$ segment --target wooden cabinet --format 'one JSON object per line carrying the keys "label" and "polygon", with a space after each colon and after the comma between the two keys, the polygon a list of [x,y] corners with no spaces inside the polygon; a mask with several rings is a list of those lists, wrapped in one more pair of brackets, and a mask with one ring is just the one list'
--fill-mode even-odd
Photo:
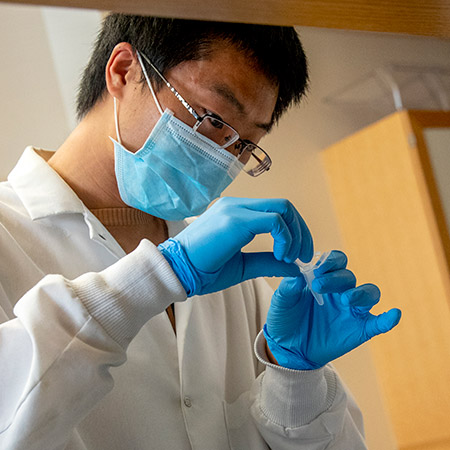
{"label": "wooden cabinet", "polygon": [[375,1],[359,0],[346,1],[324,0],[304,0],[300,1],[284,0],[215,0],[209,1],[185,0],[96,0],[2,0],[10,3],[76,7],[149,15],[190,19],[211,20],[280,25],[294,25],[398,33],[429,36],[450,37],[450,3],[445,0],[380,0]]}
{"label": "wooden cabinet", "polygon": [[[386,406],[393,424],[399,449],[450,450],[450,244],[448,222],[450,207],[450,192],[444,191],[445,177],[450,178],[450,158],[434,161],[426,136],[430,129],[444,131],[450,128],[450,113],[436,112],[405,111],[393,114],[324,150],[322,154],[343,238],[345,249],[349,256],[349,266],[358,276],[358,283],[373,282],[379,285],[382,291],[382,298],[376,312],[399,306],[403,313],[401,322],[395,330],[369,342]],[[449,140],[441,140],[450,154],[450,133],[444,134]],[[443,180],[436,179],[437,172]]]}

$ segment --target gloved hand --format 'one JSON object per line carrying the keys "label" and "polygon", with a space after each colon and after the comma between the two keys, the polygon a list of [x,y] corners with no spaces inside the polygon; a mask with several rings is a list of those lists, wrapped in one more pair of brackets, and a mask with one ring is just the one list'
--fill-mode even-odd
{"label": "gloved hand", "polygon": [[[282,199],[249,199],[224,197],[219,200],[174,238],[162,243],[158,247],[173,269],[189,296],[198,295],[219,291],[249,279],[265,276],[296,276],[300,274],[299,268],[292,262],[298,258],[306,262],[311,260],[313,253],[312,237],[303,219],[290,202]],[[270,232],[274,240],[273,252],[251,253],[244,253],[240,250],[257,235]]]}
{"label": "gloved hand", "polygon": [[273,296],[264,328],[264,333],[269,348],[279,365],[292,369],[303,370],[317,369],[357,347],[378,334],[387,332],[397,325],[401,316],[400,310],[394,309],[377,316],[370,313],[370,309],[379,301],[380,291],[374,284],[367,284],[356,287],[356,279],[352,272],[346,269],[347,259],[346,255],[339,251],[332,251],[323,264],[314,271],[316,277],[312,283],[312,289],[324,295],[324,305],[320,306],[314,299],[303,277],[284,278]]}

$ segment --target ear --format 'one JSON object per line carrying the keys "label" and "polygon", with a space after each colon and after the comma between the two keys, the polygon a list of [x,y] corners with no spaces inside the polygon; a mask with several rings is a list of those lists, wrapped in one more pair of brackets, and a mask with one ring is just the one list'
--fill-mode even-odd
{"label": "ear", "polygon": [[129,43],[122,42],[122,43],[117,44],[113,50],[106,66],[105,79],[107,89],[111,96],[115,97],[120,100],[122,99],[125,91],[132,83],[137,81],[139,76],[138,68],[139,66],[138,62],[132,47]]}

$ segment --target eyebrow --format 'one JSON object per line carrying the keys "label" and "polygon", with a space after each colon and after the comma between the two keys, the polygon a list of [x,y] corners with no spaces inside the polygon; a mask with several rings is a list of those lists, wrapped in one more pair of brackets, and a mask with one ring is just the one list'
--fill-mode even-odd
{"label": "eyebrow", "polygon": [[[213,84],[211,88],[212,90],[226,100],[237,109],[240,114],[244,114],[245,110],[244,106],[236,97],[230,88],[225,84]],[[255,123],[255,126],[262,129],[268,133],[272,128],[273,122],[272,120],[267,123],[258,123],[260,122]]]}

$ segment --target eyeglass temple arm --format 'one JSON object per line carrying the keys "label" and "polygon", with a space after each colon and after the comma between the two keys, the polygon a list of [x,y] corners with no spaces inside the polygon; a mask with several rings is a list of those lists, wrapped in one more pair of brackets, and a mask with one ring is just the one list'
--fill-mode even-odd
{"label": "eyeglass temple arm", "polygon": [[264,161],[259,158],[252,152],[253,153],[251,153],[254,158],[260,163],[261,163]]}
{"label": "eyeglass temple arm", "polygon": [[200,117],[197,113],[183,97],[179,93],[170,83],[158,69],[145,54],[141,53],[140,52],[141,55],[145,60],[153,69],[162,80],[163,80],[166,85],[183,105],[195,118],[197,120],[201,119],[200,118]]}

